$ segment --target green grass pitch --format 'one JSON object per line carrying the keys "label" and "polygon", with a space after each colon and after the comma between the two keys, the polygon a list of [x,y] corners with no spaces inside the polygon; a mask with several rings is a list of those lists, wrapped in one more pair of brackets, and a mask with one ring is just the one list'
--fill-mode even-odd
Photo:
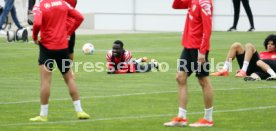
{"label": "green grass pitch", "polygon": [[[152,131],[157,131],[166,130],[170,131],[187,130],[214,130],[219,131],[230,130],[228,131],[238,130],[242,131],[249,130],[276,130],[276,89],[275,82],[268,82],[264,81],[254,82],[246,82],[241,79],[234,78],[235,71],[239,68],[234,60],[233,71],[229,77],[211,77],[215,95],[214,98],[214,118],[215,126],[211,128],[202,128],[196,129],[188,127],[179,128],[175,127],[172,128],[164,127],[163,123],[168,121],[177,114],[178,109],[177,90],[177,85],[175,79],[177,59],[182,51],[181,40],[181,33],[149,33],[147,34],[126,34],[104,35],[89,35],[77,36],[77,41],[75,49],[75,62],[105,62],[105,57],[106,51],[110,49],[113,41],[117,39],[124,41],[126,49],[130,50],[135,58],[146,56],[147,57],[156,59],[160,62],[168,62],[170,69],[166,72],[153,72],[140,74],[108,75],[104,72],[95,72],[97,71],[85,72],[79,65],[79,71],[75,73],[83,108],[92,118],[88,120],[77,120],[67,89],[58,70],[54,71],[52,80],[49,110],[49,122],[41,123],[37,123],[29,122],[29,118],[38,115],[40,109],[39,98],[39,75],[37,63],[38,55],[38,46],[28,43],[7,43],[2,37],[0,41],[0,130],[79,130],[103,131],[107,130],[130,131],[139,131],[143,130]],[[213,32],[211,42],[211,51],[208,58],[214,58],[216,63],[224,61],[228,49],[233,42],[238,41],[243,43],[252,42],[260,50],[264,49],[262,44],[265,37],[273,32],[257,32],[251,33],[237,32],[233,33],[221,32]],[[193,122],[202,117],[204,109],[201,90],[196,78],[193,74],[189,79],[189,93],[188,116],[189,122]],[[81,47],[85,42],[90,42],[94,44],[96,51],[93,55],[83,55],[81,51]]]}

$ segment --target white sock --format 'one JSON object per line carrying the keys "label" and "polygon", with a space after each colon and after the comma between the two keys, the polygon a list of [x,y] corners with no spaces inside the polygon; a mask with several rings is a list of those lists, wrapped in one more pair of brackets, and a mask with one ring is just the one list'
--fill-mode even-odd
{"label": "white sock", "polygon": [[209,120],[207,121],[212,121],[212,119],[213,107],[212,107],[208,109],[203,109],[205,110],[204,119]]}
{"label": "white sock", "polygon": [[48,116],[48,104],[46,105],[41,105],[40,117],[41,116]]}
{"label": "white sock", "polygon": [[140,58],[134,61],[137,63],[141,63],[142,62],[142,58]]}
{"label": "white sock", "polygon": [[242,69],[241,70],[245,72],[246,72],[248,67],[249,63],[248,61],[244,61],[243,64]]}
{"label": "white sock", "polygon": [[186,115],[187,111],[184,109],[180,107],[179,108],[178,117],[182,117],[180,118],[186,119]]}
{"label": "white sock", "polygon": [[270,74],[271,77],[276,77],[276,74],[271,68],[267,70],[267,73]]}
{"label": "white sock", "polygon": [[80,100],[75,100],[77,101],[73,101],[73,104],[75,108],[76,113],[77,112],[83,112],[81,105],[81,104]]}
{"label": "white sock", "polygon": [[225,61],[224,65],[222,69],[228,71],[231,65],[231,61]]}

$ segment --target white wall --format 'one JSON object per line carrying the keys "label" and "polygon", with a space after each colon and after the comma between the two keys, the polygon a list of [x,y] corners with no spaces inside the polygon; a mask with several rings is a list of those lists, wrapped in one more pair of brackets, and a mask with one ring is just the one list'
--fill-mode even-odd
{"label": "white wall", "polygon": [[[100,30],[126,30],[149,31],[183,31],[186,14],[186,10],[173,10],[171,7],[173,0],[78,0],[77,9],[84,13],[87,18],[85,22],[82,27],[87,28],[92,28]],[[249,0],[254,17],[255,26],[257,31],[276,31],[276,0]],[[233,21],[233,9],[232,0],[214,0],[214,8],[213,29],[219,31],[225,31],[232,25]],[[16,0],[15,5],[17,9],[18,16],[20,21],[25,25],[26,21],[27,9],[27,0]],[[249,22],[246,14],[244,10],[243,6],[241,6],[241,14],[240,19],[238,25],[238,30],[244,31],[249,29]],[[0,2],[3,6],[3,1]]]}
{"label": "white wall", "polygon": [[[173,0],[79,0],[77,8],[83,13],[94,13],[94,22],[89,22],[95,24],[94,27],[96,29],[119,30],[127,30],[150,31],[182,31],[184,25],[186,10],[173,10],[171,7]],[[255,26],[257,31],[276,31],[276,0],[249,0],[254,17]],[[233,23],[233,7],[232,0],[214,0],[214,21],[213,28],[214,30],[223,31],[227,30]],[[249,29],[249,22],[246,14],[243,7],[241,7],[241,14],[240,19],[238,25],[238,30],[244,31]]]}
{"label": "white wall", "polygon": [[28,1],[29,0],[15,0],[14,6],[15,5],[17,11],[17,15],[18,19],[22,26],[26,26],[27,24],[27,17],[28,3],[27,5]]}
{"label": "white wall", "polygon": [[[252,12],[253,12],[255,27],[257,31],[275,31],[276,29],[276,10],[275,6],[276,4],[276,0],[249,0],[250,2]],[[233,7],[232,0],[215,0],[214,9],[214,30],[227,30],[233,23],[233,17],[234,11]],[[241,14],[237,29],[242,30],[248,30],[250,26],[249,21],[245,12],[243,6],[241,6]]]}

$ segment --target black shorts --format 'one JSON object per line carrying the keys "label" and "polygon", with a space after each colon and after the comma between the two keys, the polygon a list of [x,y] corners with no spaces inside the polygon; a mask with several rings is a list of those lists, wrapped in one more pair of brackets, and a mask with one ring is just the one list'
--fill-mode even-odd
{"label": "black shorts", "polygon": [[[264,62],[269,65],[274,72],[276,72],[276,60],[261,60]],[[264,71],[256,71],[258,72],[254,72],[263,80],[267,79],[267,78],[271,76],[266,72]]]}
{"label": "black shorts", "polygon": [[75,39],[75,35],[76,37],[75,32],[73,32],[73,33],[70,37],[69,41],[68,42],[69,46],[68,44],[68,49],[70,54],[73,53],[74,53]]}
{"label": "black shorts", "polygon": [[68,49],[56,50],[50,50],[44,47],[43,45],[39,44],[40,49],[39,53],[39,57],[38,61],[39,65],[45,65],[49,71],[52,71],[54,66],[54,61],[56,61],[57,65],[57,66],[62,74],[66,74],[70,69],[71,61],[69,58],[69,54]]}
{"label": "black shorts", "polygon": [[189,76],[194,72],[195,72],[197,77],[200,77],[209,76],[209,69],[208,54],[209,53],[207,50],[205,57],[205,63],[199,65],[198,62],[198,49],[186,49],[184,48],[181,55],[179,60],[178,63],[178,71],[183,71],[188,73],[188,77]]}
{"label": "black shorts", "polygon": [[[259,59],[260,61],[260,58],[258,52],[256,51],[253,55],[249,63],[248,68],[246,73],[248,76],[252,74],[252,73],[257,71],[261,71],[261,70],[256,64]],[[236,56],[240,69],[242,68],[244,60],[245,52],[243,54],[237,55]]]}

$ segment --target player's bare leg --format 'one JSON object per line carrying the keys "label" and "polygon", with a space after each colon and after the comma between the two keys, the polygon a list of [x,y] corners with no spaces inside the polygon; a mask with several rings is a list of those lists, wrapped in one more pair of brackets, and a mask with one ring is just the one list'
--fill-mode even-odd
{"label": "player's bare leg", "polygon": [[203,93],[203,97],[205,106],[205,113],[204,118],[203,118],[198,121],[194,123],[189,125],[189,126],[194,127],[209,127],[213,126],[212,114],[213,110],[213,95],[212,86],[210,80],[208,76],[203,76],[205,77],[198,77],[198,80],[202,88]]}
{"label": "player's bare leg", "polygon": [[45,105],[49,103],[48,102],[50,94],[50,90],[51,78],[52,72],[47,69],[44,65],[40,65],[39,67],[41,80],[40,98],[41,105]]}
{"label": "player's bare leg", "polygon": [[81,102],[80,102],[78,90],[76,85],[75,81],[71,72],[72,72],[71,69],[66,73],[64,74],[63,75],[65,82],[66,83],[71,97],[75,108],[75,110],[77,113],[77,117],[80,119],[88,119],[91,117],[86,113],[84,112],[81,106]]}
{"label": "player's bare leg", "polygon": [[176,80],[178,85],[178,91],[179,107],[185,109],[186,109],[186,108],[188,101],[188,87],[187,82],[188,74],[186,72],[180,71],[179,71],[176,76]]}
{"label": "player's bare leg", "polygon": [[253,44],[249,43],[248,42],[245,46],[245,50],[246,50],[245,54],[244,61],[250,61],[253,55],[256,51],[256,49]]}
{"label": "player's bare leg", "polygon": [[73,101],[79,100],[79,96],[78,92],[77,87],[73,78],[73,76],[71,72],[71,68],[67,73],[63,74],[63,75],[65,82],[66,83],[69,90],[70,95]]}
{"label": "player's bare leg", "polygon": [[50,90],[51,78],[52,72],[50,70],[49,71],[45,65],[41,65],[39,66],[40,74],[41,83],[40,94],[40,100],[41,106],[40,115],[36,117],[30,119],[30,121],[40,121],[44,122],[49,120],[47,118],[48,114],[48,102],[50,94]]}
{"label": "player's bare leg", "polygon": [[258,60],[256,64],[256,65],[262,69],[264,71],[266,71],[272,68],[267,64],[261,60]]}
{"label": "player's bare leg", "polygon": [[261,60],[258,60],[256,64],[257,64],[257,66],[261,68],[263,71],[267,72],[270,76],[270,77],[266,79],[268,80],[276,80],[276,73],[275,73],[273,69],[272,71],[272,68],[267,64]]}
{"label": "player's bare leg", "polygon": [[232,44],[226,58],[226,61],[231,61],[235,59],[236,55],[238,55],[243,54],[245,50],[242,45],[241,43],[237,42],[236,42]]}
{"label": "player's bare leg", "polygon": [[230,67],[232,64],[232,60],[234,60],[237,54],[238,55],[243,54],[245,50],[244,49],[241,43],[237,42],[236,42],[232,44],[227,55],[226,60],[223,67],[220,71],[210,74],[212,76],[228,76],[229,74],[228,72]]}
{"label": "player's bare leg", "polygon": [[178,116],[174,118],[169,122],[164,123],[165,126],[186,126],[187,124],[186,111],[187,113],[186,108],[188,101],[188,87],[187,82],[188,74],[186,72],[180,71],[176,74],[176,80],[178,84],[178,93],[179,105],[179,109]]}
{"label": "player's bare leg", "polygon": [[255,47],[252,45],[254,44],[248,43],[245,45],[245,51],[246,49],[245,54],[242,68],[238,72],[235,76],[238,77],[245,77],[247,76],[246,72],[249,65],[249,63],[253,55],[256,51]]}

